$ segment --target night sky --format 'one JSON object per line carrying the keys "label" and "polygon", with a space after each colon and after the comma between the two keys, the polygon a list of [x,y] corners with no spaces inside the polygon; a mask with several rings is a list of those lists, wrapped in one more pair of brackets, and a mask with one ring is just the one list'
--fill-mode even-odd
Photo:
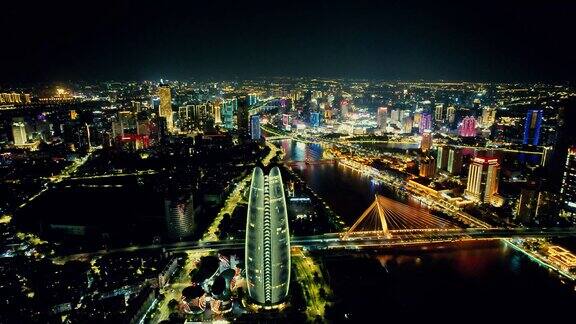
{"label": "night sky", "polygon": [[527,81],[576,81],[576,3],[536,4],[502,1],[477,1],[470,5],[464,2],[412,1],[374,3],[370,1],[217,1],[66,1],[21,1],[17,4],[1,4],[0,81],[5,83],[20,82],[80,80],[121,80],[209,78],[243,78],[281,76],[304,76],[414,80]]}

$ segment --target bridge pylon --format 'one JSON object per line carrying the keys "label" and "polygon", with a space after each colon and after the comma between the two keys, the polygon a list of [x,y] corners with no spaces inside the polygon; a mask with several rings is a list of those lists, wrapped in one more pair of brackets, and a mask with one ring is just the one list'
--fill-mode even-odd
{"label": "bridge pylon", "polygon": [[349,239],[350,234],[354,233],[359,226],[364,223],[372,223],[369,225],[373,226],[373,230],[369,231],[373,234],[378,234],[379,231],[382,236],[390,236],[388,226],[385,215],[384,210],[380,203],[377,195],[375,195],[374,201],[361,215],[356,221],[343,236],[343,239]]}
{"label": "bridge pylon", "polygon": [[432,214],[427,210],[410,206],[386,197],[379,195],[375,195],[374,202],[365,210],[351,227],[343,234],[342,239],[349,239],[351,235],[377,236],[390,237],[392,233],[405,232],[435,232],[458,229],[461,227],[457,224],[449,220]]}

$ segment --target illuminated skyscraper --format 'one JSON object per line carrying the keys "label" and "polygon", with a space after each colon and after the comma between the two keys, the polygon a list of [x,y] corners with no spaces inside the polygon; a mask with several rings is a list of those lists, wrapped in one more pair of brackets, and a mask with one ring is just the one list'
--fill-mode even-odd
{"label": "illuminated skyscraper", "polygon": [[495,121],[496,113],[496,109],[487,106],[483,108],[482,114],[482,118],[481,122],[483,127],[488,127],[493,125]]}
{"label": "illuminated skyscraper", "polygon": [[341,119],[343,120],[347,120],[349,112],[349,101],[345,99],[343,99],[340,104],[341,106]]}
{"label": "illuminated skyscraper", "polygon": [[419,127],[419,133],[422,134],[423,134],[425,130],[431,130],[432,128],[432,117],[430,114],[426,113],[422,113],[420,118]]}
{"label": "illuminated skyscraper", "polygon": [[521,189],[520,197],[516,211],[516,219],[520,220],[524,224],[528,224],[533,221],[536,215],[537,210],[539,193],[538,186],[537,182],[533,181],[528,181]]}
{"label": "illuminated skyscraper", "polygon": [[408,117],[404,117],[403,122],[403,132],[408,134],[412,133],[413,121],[411,116],[406,116]]}
{"label": "illuminated skyscraper", "polygon": [[422,152],[426,152],[430,150],[432,146],[432,132],[429,130],[425,130],[423,134],[422,135],[421,141],[421,145],[420,147]]}
{"label": "illuminated skyscraper", "polygon": [[529,110],[526,115],[524,127],[523,144],[535,145],[539,145],[540,131],[541,126],[542,122],[543,112],[542,110]]}
{"label": "illuminated skyscraper", "polygon": [[311,112],[310,115],[310,126],[313,127],[319,127],[320,123],[320,114],[317,112]]}
{"label": "illuminated skyscraper", "polygon": [[247,97],[248,102],[248,106],[252,106],[256,104],[258,100],[258,97],[254,94],[249,94]]}
{"label": "illuminated skyscraper", "polygon": [[476,135],[476,121],[474,117],[472,116],[466,116],[462,121],[462,122],[459,128],[459,135],[462,137],[475,137]]}
{"label": "illuminated skyscraper", "polygon": [[165,200],[165,214],[168,236],[174,240],[181,240],[188,237],[193,234],[194,226],[194,213],[195,215],[193,200],[193,196],[189,196],[173,197],[173,198]]}
{"label": "illuminated skyscraper", "polygon": [[273,307],[283,303],[288,295],[289,288],[291,264],[290,259],[290,240],[286,204],[281,174],[278,167],[273,167],[268,175],[264,175],[263,170],[257,167],[253,171],[249,197],[246,229],[245,254],[246,277],[249,297],[256,304],[263,307]]}
{"label": "illuminated skyscraper", "polygon": [[435,110],[434,112],[435,118],[434,118],[436,122],[441,123],[444,121],[444,116],[443,109],[444,111],[444,106],[443,104],[439,104],[435,106]]}
{"label": "illuminated skyscraper", "polygon": [[235,125],[235,114],[238,108],[237,98],[232,98],[234,99],[229,99],[225,100],[222,102],[221,111],[221,117],[224,128],[229,129],[233,129]]}
{"label": "illuminated skyscraper", "polygon": [[151,99],[151,110],[155,112],[159,112],[160,106],[160,98],[157,96],[153,96]]}
{"label": "illuminated skyscraper", "polygon": [[171,94],[171,90],[169,86],[165,85],[160,85],[158,91],[160,102],[158,114],[160,117],[164,117],[166,120],[166,125],[168,132],[172,132],[173,128],[173,118],[172,109]]}
{"label": "illuminated skyscraper", "polygon": [[400,115],[400,111],[397,109],[393,109],[391,112],[391,117],[390,119],[392,123],[396,123],[399,122]]}
{"label": "illuminated skyscraper", "polygon": [[14,141],[14,145],[24,145],[27,141],[26,127],[24,123],[25,122],[14,122],[12,125],[12,132]]}
{"label": "illuminated skyscraper", "polygon": [[563,201],[562,214],[566,216],[570,216],[572,217],[576,216],[576,146],[573,146],[568,149],[568,154],[566,160],[565,167],[562,180],[560,193]]}
{"label": "illuminated skyscraper", "polygon": [[444,146],[440,146],[437,148],[436,167],[437,169],[442,170],[446,170],[448,164],[449,152],[449,147]]}
{"label": "illuminated skyscraper", "polygon": [[250,118],[250,127],[251,139],[254,140],[260,140],[261,136],[260,121],[260,116],[258,115],[252,115]]}
{"label": "illuminated skyscraper", "polygon": [[378,129],[382,131],[382,132],[386,132],[387,122],[387,114],[388,110],[387,107],[379,107],[377,113],[377,125]]}
{"label": "illuminated skyscraper", "polygon": [[480,110],[481,102],[479,98],[475,98],[473,101],[473,107],[475,112],[479,111]]}
{"label": "illuminated skyscraper", "polygon": [[420,157],[419,175],[422,177],[430,178],[434,177],[435,173],[435,161],[434,157],[425,155]]}
{"label": "illuminated skyscraper", "polygon": [[465,195],[472,199],[486,203],[490,202],[498,192],[499,176],[500,166],[497,159],[493,158],[484,158],[476,157],[472,162],[469,170]]}
{"label": "illuminated skyscraper", "polygon": [[282,125],[284,129],[287,129],[289,125],[290,127],[291,116],[288,114],[283,114],[282,117]]}
{"label": "illuminated skyscraper", "polygon": [[451,125],[454,123],[455,119],[456,111],[454,106],[449,106],[446,111],[446,118],[447,122]]}
{"label": "illuminated skyscraper", "polygon": [[462,157],[462,153],[460,149],[456,148],[450,148],[448,155],[447,171],[453,175],[457,175],[461,174],[463,161]]}

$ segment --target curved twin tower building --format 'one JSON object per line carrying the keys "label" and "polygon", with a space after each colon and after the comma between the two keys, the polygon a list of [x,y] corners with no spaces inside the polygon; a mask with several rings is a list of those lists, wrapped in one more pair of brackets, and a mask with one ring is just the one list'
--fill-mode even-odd
{"label": "curved twin tower building", "polygon": [[256,167],[253,171],[248,206],[245,248],[245,262],[248,293],[252,302],[264,308],[271,308],[282,304],[288,295],[290,278],[290,240],[286,204],[281,174],[278,167],[273,167],[267,176],[260,167]]}

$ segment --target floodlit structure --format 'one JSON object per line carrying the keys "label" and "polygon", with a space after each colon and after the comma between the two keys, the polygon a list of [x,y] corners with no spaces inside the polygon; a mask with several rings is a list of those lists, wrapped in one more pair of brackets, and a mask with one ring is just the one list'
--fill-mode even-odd
{"label": "floodlit structure", "polygon": [[193,233],[195,226],[195,212],[192,195],[188,196],[172,197],[169,199],[165,199],[165,218],[168,235],[172,240],[182,240],[191,236]]}
{"label": "floodlit structure", "polygon": [[378,108],[377,117],[377,125],[378,129],[384,132],[386,131],[387,121],[387,114],[388,110],[387,107],[380,107]]}
{"label": "floodlit structure", "polygon": [[290,278],[290,243],[287,212],[282,178],[278,167],[272,168],[269,174],[265,175],[261,168],[257,167],[253,171],[248,206],[245,247],[245,261],[248,292],[250,299],[255,305],[268,309],[282,305],[288,295]]}
{"label": "floodlit structure", "polygon": [[20,145],[24,145],[27,141],[26,127],[24,123],[22,122],[14,122],[12,126],[12,130],[14,142],[14,145],[18,146]]}
{"label": "floodlit structure", "polygon": [[173,127],[173,115],[172,111],[171,92],[171,88],[167,85],[161,85],[158,89],[158,94],[160,102],[159,103],[159,108],[158,115],[166,119],[167,130],[172,133]]}
{"label": "floodlit structure", "polygon": [[562,215],[572,217],[576,215],[576,147],[574,146],[568,149],[568,154],[566,159],[565,166],[561,186],[561,190],[560,192],[563,200]]}
{"label": "floodlit structure", "polygon": [[430,150],[431,148],[433,143],[432,138],[432,132],[429,130],[425,130],[422,135],[420,148],[422,152],[426,152]]}
{"label": "floodlit structure", "polygon": [[526,113],[526,117],[524,127],[523,144],[535,145],[539,145],[540,139],[540,135],[541,127],[543,116],[543,110],[530,110]]}
{"label": "floodlit structure", "polygon": [[432,117],[431,115],[427,113],[423,113],[420,118],[419,125],[419,133],[422,134],[423,134],[425,130],[431,130],[432,128]]}
{"label": "floodlit structure", "polygon": [[258,115],[254,115],[250,117],[250,127],[251,139],[254,140],[260,140],[261,136],[260,123],[260,116]]}
{"label": "floodlit structure", "polygon": [[462,124],[460,126],[459,131],[459,135],[462,137],[475,137],[476,135],[476,121],[474,117],[472,116],[467,116],[462,120]]}
{"label": "floodlit structure", "polygon": [[416,230],[420,232],[430,231],[435,232],[442,230],[450,230],[457,229],[458,225],[450,221],[441,218],[430,213],[426,210],[413,207],[380,195],[375,195],[375,200],[360,216],[356,221],[342,236],[343,241],[356,236],[375,236],[388,237],[397,232],[404,232],[408,230]]}
{"label": "floodlit structure", "polygon": [[490,202],[498,192],[500,164],[498,163],[498,159],[492,158],[487,158],[475,157],[470,166],[469,170],[465,195],[474,200],[486,203]]}

